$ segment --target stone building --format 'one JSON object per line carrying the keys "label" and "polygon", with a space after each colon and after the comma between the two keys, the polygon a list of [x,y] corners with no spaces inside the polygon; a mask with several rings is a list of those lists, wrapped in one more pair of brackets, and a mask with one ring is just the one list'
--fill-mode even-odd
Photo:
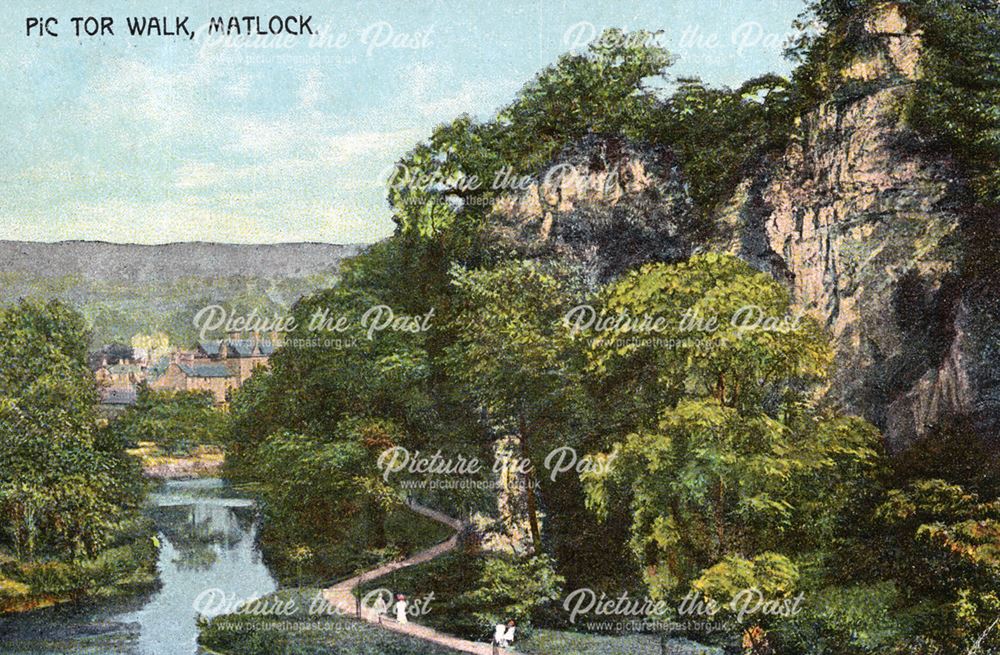
{"label": "stone building", "polygon": [[267,339],[260,339],[256,334],[251,338],[243,338],[239,335],[233,334],[228,339],[213,341],[200,341],[195,354],[195,358],[223,363],[235,373],[241,386],[250,377],[255,369],[260,366],[266,366],[275,349],[274,343]]}
{"label": "stone building", "polygon": [[229,391],[240,386],[240,381],[236,372],[224,364],[211,362],[207,363],[192,360],[179,359],[170,363],[165,372],[149,385],[153,390],[207,391],[211,392],[217,405],[225,405],[228,401],[227,395]]}
{"label": "stone building", "polygon": [[274,341],[262,338],[255,334],[250,338],[245,338],[240,334],[231,334],[227,339],[199,342],[194,351],[176,351],[169,357],[162,357],[145,367],[129,362],[108,366],[104,363],[95,370],[95,376],[103,389],[131,390],[134,395],[136,385],[145,381],[153,390],[198,391],[209,391],[213,396],[217,405],[226,405],[229,391],[242,385],[258,367],[267,365],[275,350]]}

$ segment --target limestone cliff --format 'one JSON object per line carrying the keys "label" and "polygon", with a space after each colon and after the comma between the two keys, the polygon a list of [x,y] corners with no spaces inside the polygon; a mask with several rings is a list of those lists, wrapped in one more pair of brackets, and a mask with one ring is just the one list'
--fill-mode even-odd
{"label": "limestone cliff", "polygon": [[651,261],[670,261],[684,258],[705,235],[700,233],[691,201],[684,188],[673,154],[666,148],[639,147],[620,138],[591,136],[569,148],[518,193],[503,197],[493,206],[492,236],[495,247],[525,257],[553,256],[574,261],[586,271],[594,283],[603,282],[629,269]]}
{"label": "limestone cliff", "polygon": [[890,447],[901,447],[946,415],[980,413],[980,425],[988,431],[990,410],[977,360],[983,306],[961,277],[965,255],[962,230],[969,193],[952,162],[920,152],[903,116],[907,98],[920,74],[920,37],[895,6],[889,5],[866,24],[880,47],[867,57],[860,57],[843,70],[839,94],[803,117],[786,152],[745,182],[720,218],[731,230],[730,250],[787,283],[797,303],[827,326],[834,340],[838,357],[832,391],[850,411],[861,413],[884,429]]}
{"label": "limestone cliff", "polygon": [[828,328],[838,353],[830,393],[849,411],[865,416],[884,430],[890,447],[898,450],[949,414],[970,416],[984,437],[992,438],[1000,426],[1000,308],[1000,287],[966,275],[971,252],[967,231],[972,197],[957,166],[939,153],[927,153],[905,119],[906,105],[921,74],[921,36],[895,4],[887,3],[864,24],[875,46],[846,64],[831,98],[800,117],[786,151],[760,163],[719,212],[712,233],[704,233],[668,148],[644,148],[593,137],[564,154],[556,164],[570,162],[577,175],[552,181],[541,178],[524,192],[507,198],[495,206],[497,241],[528,255],[550,252],[583,261],[600,281],[645,261],[674,261],[699,248],[721,248],[734,253],[787,285],[798,305]]}

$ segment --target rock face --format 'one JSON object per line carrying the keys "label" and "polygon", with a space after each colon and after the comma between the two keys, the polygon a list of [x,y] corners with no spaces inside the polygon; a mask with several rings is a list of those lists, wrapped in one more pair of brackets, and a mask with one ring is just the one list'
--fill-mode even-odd
{"label": "rock face", "polygon": [[575,144],[518,193],[501,198],[493,207],[492,236],[496,248],[529,258],[556,257],[578,263],[596,285],[632,268],[651,261],[673,261],[686,257],[701,239],[692,204],[684,188],[672,152],[663,148],[640,148],[619,138],[591,136]]}
{"label": "rock face", "polygon": [[921,74],[921,33],[911,27],[897,5],[889,3],[873,13],[865,25],[875,46],[845,65],[834,97],[800,119],[786,152],[760,164],[708,226],[699,221],[669,150],[644,148],[594,136],[564,153],[553,166],[569,165],[574,175],[539,179],[524,192],[505,198],[494,207],[496,243],[523,256],[556,255],[584,263],[598,283],[648,261],[677,261],[699,247],[728,250],[787,285],[797,305],[827,328],[836,348],[836,366],[828,393],[847,411],[864,416],[884,430],[889,448],[899,450],[951,415],[967,416],[982,436],[1000,446],[1000,282],[976,280],[967,273],[976,250],[971,243],[972,197],[957,165],[940,155],[921,152],[919,138],[907,125],[903,112]]}
{"label": "rock face", "polygon": [[919,74],[920,34],[909,30],[899,10],[891,5],[866,25],[884,47],[866,59],[859,58],[843,71],[842,94],[804,117],[786,153],[743,184],[720,218],[733,235],[729,249],[788,285],[797,303],[824,324],[833,336],[838,358],[831,391],[848,410],[864,415],[885,430],[889,446],[898,450],[948,414],[976,414],[984,433],[993,427],[994,403],[990,398],[989,362],[981,362],[985,323],[982,289],[973,291],[960,278],[965,250],[962,231],[969,196],[952,162],[917,154],[914,135],[905,127],[901,109]]}

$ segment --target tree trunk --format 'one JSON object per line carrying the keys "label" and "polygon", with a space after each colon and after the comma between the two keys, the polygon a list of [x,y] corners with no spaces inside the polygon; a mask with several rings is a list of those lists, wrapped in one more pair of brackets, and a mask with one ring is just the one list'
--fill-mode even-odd
{"label": "tree trunk", "polygon": [[373,534],[372,538],[373,544],[376,548],[384,548],[387,544],[387,538],[385,528],[386,513],[373,500],[366,501],[367,507],[367,511],[369,518],[370,528]]}
{"label": "tree trunk", "polygon": [[[530,465],[525,473],[526,495],[526,500],[529,523],[534,552],[538,554],[542,552],[540,532],[535,491],[534,466]],[[522,459],[527,459],[527,427],[523,416],[519,416],[520,447]]]}

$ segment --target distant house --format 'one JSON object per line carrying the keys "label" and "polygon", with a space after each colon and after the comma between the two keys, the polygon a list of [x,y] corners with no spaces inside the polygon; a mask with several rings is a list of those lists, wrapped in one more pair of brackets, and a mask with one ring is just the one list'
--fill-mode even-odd
{"label": "distant house", "polygon": [[260,366],[266,366],[275,351],[275,346],[272,340],[255,338],[238,338],[234,335],[228,339],[213,341],[200,341],[195,353],[196,358],[223,362],[235,372],[241,385],[250,377],[255,369]]}
{"label": "distant house", "polygon": [[117,406],[125,406],[134,405],[137,400],[137,393],[135,387],[107,387],[100,390],[102,404]]}
{"label": "distant house", "polygon": [[137,395],[135,387],[114,387],[102,386],[100,389],[100,409],[101,415],[108,419],[112,419],[118,416],[126,409],[136,403],[137,399]]}
{"label": "distant house", "polygon": [[[194,351],[176,351],[142,367],[128,360],[108,367],[106,357],[95,371],[95,376],[103,388],[130,389],[134,395],[136,385],[145,382],[154,390],[209,391],[218,405],[225,405],[229,391],[242,385],[253,373],[256,368],[267,365],[276,348],[272,340],[259,338],[256,334],[251,338],[244,338],[239,334],[233,333],[228,339],[200,341]],[[104,400],[102,395],[102,404],[115,404]]]}
{"label": "distant house", "polygon": [[169,364],[164,373],[151,383],[151,388],[161,390],[211,391],[217,405],[224,405],[227,401],[227,392],[240,386],[240,381],[237,373],[229,367],[221,363],[206,363],[194,361],[174,361]]}
{"label": "distant house", "polygon": [[142,367],[132,363],[125,362],[109,366],[103,365],[95,371],[95,377],[102,386],[115,387],[126,387],[133,386],[145,379],[145,374]]}

